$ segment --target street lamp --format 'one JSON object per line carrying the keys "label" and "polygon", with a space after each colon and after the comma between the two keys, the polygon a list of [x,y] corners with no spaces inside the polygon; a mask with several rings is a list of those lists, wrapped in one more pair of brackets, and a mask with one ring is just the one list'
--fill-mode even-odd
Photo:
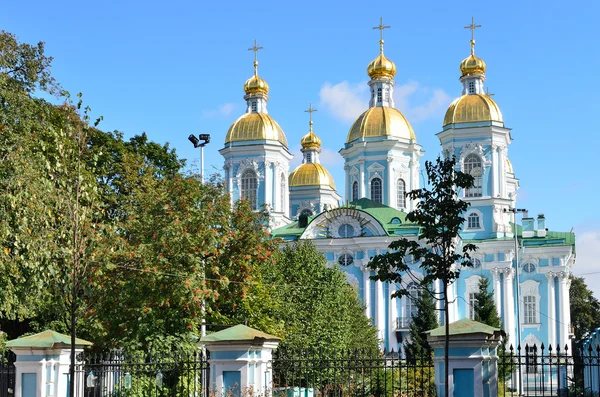
{"label": "street lamp", "polygon": [[201,163],[201,180],[204,184],[204,156],[203,154],[204,148],[210,141],[210,134],[199,134],[197,138],[194,134],[189,134],[188,140],[194,145],[194,149],[200,147],[201,151],[200,159]]}
{"label": "street lamp", "polygon": [[[188,139],[194,146],[194,148],[200,148],[201,174],[201,182],[204,183],[204,148],[210,141],[210,134],[199,134],[197,138],[194,134],[190,134]],[[202,337],[206,336],[206,303],[205,299],[202,299],[201,306],[202,317],[201,322],[201,335]],[[204,281],[205,275],[204,260],[202,260],[202,275]]]}
{"label": "street lamp", "polygon": [[[524,209],[510,208],[504,208],[502,212],[506,213],[510,212],[513,213],[514,236],[515,250],[515,284],[516,282],[515,294],[517,303],[516,307],[517,323],[517,344],[516,349],[520,346],[521,341],[520,304],[520,287],[519,272],[518,268],[519,264],[519,247],[517,231],[517,214],[521,213],[527,216],[528,210]],[[518,394],[522,396],[522,377],[520,373],[518,375]]]}

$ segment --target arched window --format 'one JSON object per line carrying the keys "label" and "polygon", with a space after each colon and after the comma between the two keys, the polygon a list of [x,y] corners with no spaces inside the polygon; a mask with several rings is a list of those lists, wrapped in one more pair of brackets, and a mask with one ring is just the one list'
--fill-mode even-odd
{"label": "arched window", "polygon": [[468,215],[467,222],[467,229],[479,229],[481,228],[480,223],[480,218],[478,214],[474,212],[473,212]]}
{"label": "arched window", "polygon": [[397,208],[402,209],[406,207],[406,185],[404,180],[402,179],[398,179],[397,186]]}
{"label": "arched window", "polygon": [[407,290],[409,294],[406,296],[405,309],[405,315],[407,318],[407,322],[410,323],[412,322],[412,318],[418,314],[418,308],[416,304],[419,294],[419,290],[417,285],[414,281],[407,285]]}
{"label": "arched window", "polygon": [[242,174],[241,181],[241,198],[247,200],[253,210],[257,210],[257,190],[258,184],[257,177],[255,172],[251,170],[247,170]]}
{"label": "arched window", "polygon": [[281,180],[280,185],[280,212],[287,212],[285,211],[286,201],[285,199],[286,195],[286,178],[284,173],[282,173],[280,179]]}
{"label": "arched window", "polygon": [[477,304],[476,293],[472,292],[470,293],[469,294],[469,309],[468,307],[469,313],[469,317],[471,320],[475,320],[476,308]]}
{"label": "arched window", "polygon": [[378,203],[382,203],[382,180],[379,178],[373,178],[371,181],[371,200],[372,200]]}
{"label": "arched window", "polygon": [[357,201],[359,196],[358,187],[358,182],[356,181],[354,181],[352,185],[352,200],[353,202]]}
{"label": "arched window", "polygon": [[482,163],[481,159],[478,155],[474,154],[469,154],[464,160],[464,172],[474,177],[474,182],[473,187],[465,191],[465,197],[482,197]]}

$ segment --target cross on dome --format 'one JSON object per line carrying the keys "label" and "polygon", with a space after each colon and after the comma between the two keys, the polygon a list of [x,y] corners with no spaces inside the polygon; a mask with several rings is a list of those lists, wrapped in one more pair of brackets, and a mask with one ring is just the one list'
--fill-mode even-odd
{"label": "cross on dome", "polygon": [[257,74],[257,69],[258,65],[257,58],[257,52],[262,49],[264,49],[264,47],[260,46],[258,46],[257,41],[255,38],[254,42],[254,46],[250,48],[248,48],[249,51],[253,51],[254,53],[254,62],[255,74]]}
{"label": "cross on dome", "polygon": [[317,109],[315,109],[312,107],[312,103],[309,103],[309,109],[304,111],[305,112],[309,113],[309,122],[310,132],[312,132],[312,128],[313,124],[312,119],[312,113],[317,111]]}
{"label": "cross on dome", "polygon": [[391,26],[387,26],[383,24],[383,19],[384,18],[380,17],[380,23],[378,26],[371,28],[380,30],[380,52],[383,53],[383,46],[384,42],[383,37],[383,30],[389,28],[391,28]]}
{"label": "cross on dome", "polygon": [[481,25],[476,25],[474,21],[474,17],[472,17],[472,22],[470,25],[463,27],[466,29],[470,29],[472,34],[471,43],[470,41],[471,47],[471,54],[474,55],[474,51],[475,41],[474,35],[475,29],[480,28],[483,26]]}

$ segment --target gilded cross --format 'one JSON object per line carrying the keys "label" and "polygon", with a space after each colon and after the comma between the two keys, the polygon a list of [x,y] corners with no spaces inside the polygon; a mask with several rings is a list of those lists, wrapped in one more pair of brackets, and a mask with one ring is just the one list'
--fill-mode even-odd
{"label": "gilded cross", "polygon": [[472,17],[472,22],[470,25],[463,27],[466,29],[470,29],[472,34],[471,43],[471,53],[474,54],[474,50],[475,40],[474,35],[475,29],[480,28],[483,26],[481,25],[476,25],[474,21],[474,17]]}
{"label": "gilded cross", "polygon": [[309,109],[304,111],[305,112],[309,113],[309,121],[310,131],[312,131],[312,124],[313,126],[312,117],[312,113],[317,111],[317,109],[315,109],[312,107],[312,103],[309,104]]}
{"label": "gilded cross", "polygon": [[494,94],[489,92],[489,87],[486,87],[486,95],[489,97],[496,95]]}
{"label": "gilded cross", "polygon": [[383,30],[389,28],[391,28],[391,26],[387,26],[383,25],[383,19],[384,18],[380,17],[380,25],[372,28],[380,30],[380,41],[383,41]]}
{"label": "gilded cross", "polygon": [[257,45],[257,41],[255,38],[254,42],[254,46],[250,48],[247,49],[250,51],[254,51],[254,62],[257,62],[257,52],[265,47],[259,46]]}

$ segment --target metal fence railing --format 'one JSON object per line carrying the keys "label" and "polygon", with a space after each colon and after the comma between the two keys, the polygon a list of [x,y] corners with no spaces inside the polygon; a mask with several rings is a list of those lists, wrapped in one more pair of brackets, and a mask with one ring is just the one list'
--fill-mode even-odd
{"label": "metal fence railing", "polygon": [[559,347],[561,346],[527,345],[515,348],[511,347],[499,353],[498,380],[503,386],[505,396],[517,393],[523,396],[571,397],[588,397],[600,395],[600,350],[584,349],[572,351],[569,346]]}
{"label": "metal fence railing", "polygon": [[421,397],[435,396],[434,371],[432,358],[429,356],[410,364],[405,360],[399,358],[397,352],[386,353],[368,350],[289,350],[279,349],[275,354],[273,360],[273,393],[275,397],[312,397],[373,396],[382,397],[386,396]]}
{"label": "metal fence railing", "polygon": [[207,395],[209,369],[207,357],[200,350],[195,352],[172,352],[168,354],[156,354],[148,353],[128,354],[118,351],[102,354],[83,354],[79,356],[75,368],[76,397],[125,396],[169,396],[175,397]]}

